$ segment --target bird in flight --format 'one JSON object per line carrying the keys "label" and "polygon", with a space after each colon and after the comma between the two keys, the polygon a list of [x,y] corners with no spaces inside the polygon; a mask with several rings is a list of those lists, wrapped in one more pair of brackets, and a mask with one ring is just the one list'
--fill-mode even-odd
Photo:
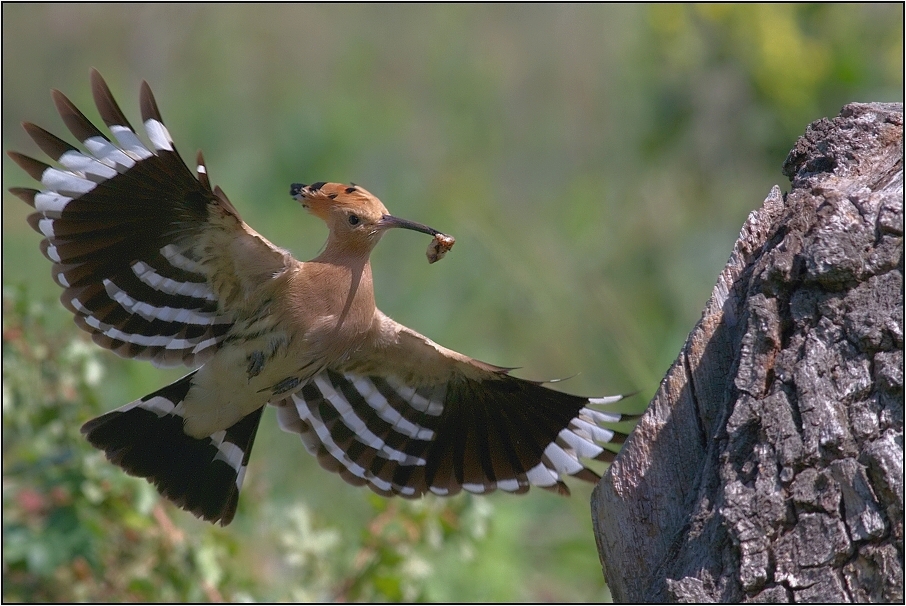
{"label": "bird in flight", "polygon": [[143,81],[140,96],[142,122],[150,147],[138,137],[98,72],[91,70],[93,100],[112,137],[98,129],[60,91],[51,91],[57,110],[83,150],[27,122],[24,129],[59,168],[12,151],[8,155],[43,187],[9,190],[37,210],[28,221],[43,237],[40,250],[53,263],[52,278],[63,288],[62,303],[97,344],[124,357],[148,360],[158,366],[183,365],[195,369],[170,385],[83,424],[82,433],[116,465],[153,483],[162,495],[200,518],[226,526],[233,518],[264,405],[275,406],[280,427],[298,435],[324,468],[384,496],[452,495],[461,491],[525,493],[532,485],[568,495],[564,476],[595,482],[599,477],[582,459],[612,462],[615,452],[601,445],[622,443],[626,435],[604,426],[630,418],[605,409],[625,396],[585,398],[553,390],[538,382],[515,378],[509,371],[447,349],[388,317],[376,308],[369,255],[386,231],[399,227],[432,235],[428,261],[435,261],[451,248],[454,239],[425,225],[391,216],[380,200],[360,186],[334,183],[292,184],[289,194],[330,229],[326,245],[317,257],[303,263],[250,228],[219,186],[212,188],[204,158],[199,151],[194,175],[177,152],[148,84]]}

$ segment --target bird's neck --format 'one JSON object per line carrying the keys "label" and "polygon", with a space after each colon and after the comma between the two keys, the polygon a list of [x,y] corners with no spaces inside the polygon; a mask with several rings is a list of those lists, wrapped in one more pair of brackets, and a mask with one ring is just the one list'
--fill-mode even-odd
{"label": "bird's neck", "polygon": [[337,237],[332,231],[328,237],[324,250],[314,259],[315,261],[350,267],[364,266],[368,264],[373,243],[366,240],[352,239]]}
{"label": "bird's neck", "polygon": [[369,324],[375,308],[372,276],[369,255],[347,248],[335,248],[328,245],[324,251],[311,262],[305,264],[314,278],[308,287],[312,291],[319,290],[318,298],[325,307],[321,312],[336,315],[340,326],[350,322],[356,326],[362,323]]}

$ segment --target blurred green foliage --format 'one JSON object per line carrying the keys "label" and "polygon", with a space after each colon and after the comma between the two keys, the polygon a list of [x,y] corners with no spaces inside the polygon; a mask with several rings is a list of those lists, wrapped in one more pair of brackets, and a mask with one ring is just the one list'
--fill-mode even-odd
{"label": "blurred green foliage", "polygon": [[[94,119],[87,76],[92,65],[103,73],[126,114],[137,124],[137,83],[147,78],[183,157],[203,147],[213,181],[221,185],[254,228],[303,259],[316,255],[326,231],[287,197],[290,182],[357,181],[379,196],[395,214],[435,226],[458,237],[455,250],[434,267],[424,262],[425,241],[409,233],[387,236],[373,255],[378,303],[385,312],[445,345],[496,364],[518,366],[527,379],[577,375],[561,387],[591,396],[640,389],[636,410],[643,408],[698,317],[746,216],[782,178],[779,166],[806,125],[852,101],[903,101],[903,4],[711,5],[324,5],[3,4],[3,147],[41,156],[17,124],[25,119],[64,135],[46,89],[59,87]],[[150,392],[180,375],[102,353],[72,327],[26,220],[28,207],[4,193],[3,227],[4,338],[3,357],[3,599],[8,600],[467,600],[599,601],[607,599],[588,518],[589,486],[574,484],[571,500],[544,493],[408,502],[380,499],[323,471],[267,412],[234,525],[215,529],[162,502],[145,482],[127,477],[84,444],[77,429],[87,418]],[[7,158],[3,161],[3,186],[32,184]]]}

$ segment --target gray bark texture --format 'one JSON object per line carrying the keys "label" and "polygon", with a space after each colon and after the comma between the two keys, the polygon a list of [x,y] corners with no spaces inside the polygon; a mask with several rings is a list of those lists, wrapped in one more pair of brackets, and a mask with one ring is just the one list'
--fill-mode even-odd
{"label": "gray bark texture", "polygon": [[775,185],[761,208],[750,214],[704,312],[631,437],[592,495],[592,516],[604,573],[616,602],[902,602],[904,561],[903,427],[904,423],[904,253],[903,104],[849,104],[836,119],[816,120],[797,142],[782,168],[793,186],[786,196]]}

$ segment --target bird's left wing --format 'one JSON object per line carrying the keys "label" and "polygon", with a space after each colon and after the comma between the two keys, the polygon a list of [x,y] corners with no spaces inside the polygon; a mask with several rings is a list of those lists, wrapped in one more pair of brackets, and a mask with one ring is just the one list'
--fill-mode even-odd
{"label": "bird's left wing", "polygon": [[213,354],[242,316],[253,317],[256,310],[243,310],[252,290],[265,287],[295,260],[249,228],[219,187],[212,189],[201,153],[197,159],[197,177],[190,172],[175,148],[148,85],[143,82],[140,100],[143,126],[151,146],[144,144],[127,120],[98,71],[92,70],[92,89],[98,110],[113,137],[106,136],[60,91],[52,92],[59,114],[85,151],[30,123],[24,124],[26,131],[43,151],[59,164],[59,168],[12,151],[9,156],[42,185],[42,189],[12,188],[12,192],[36,209],[28,223],[45,237],[41,244],[44,255],[53,262],[53,278],[64,290],[60,300],[75,316],[76,323],[91,334],[96,343],[125,357],[147,359],[161,366],[180,364],[197,367]]}
{"label": "bird's left wing", "polygon": [[616,453],[601,444],[621,444],[626,435],[603,426],[634,418],[599,409],[624,397],[584,398],[549,389],[542,384],[512,377],[506,369],[479,362],[443,347],[377,312],[371,344],[337,367],[323,371],[292,396],[275,403],[282,429],[300,434],[307,450],[316,456],[322,466],[355,485],[366,485],[378,494],[416,498],[428,492],[446,496],[460,492],[487,493],[497,489],[520,494],[535,486],[567,494],[564,475],[594,482],[600,477],[582,463],[582,458],[611,462]]}

